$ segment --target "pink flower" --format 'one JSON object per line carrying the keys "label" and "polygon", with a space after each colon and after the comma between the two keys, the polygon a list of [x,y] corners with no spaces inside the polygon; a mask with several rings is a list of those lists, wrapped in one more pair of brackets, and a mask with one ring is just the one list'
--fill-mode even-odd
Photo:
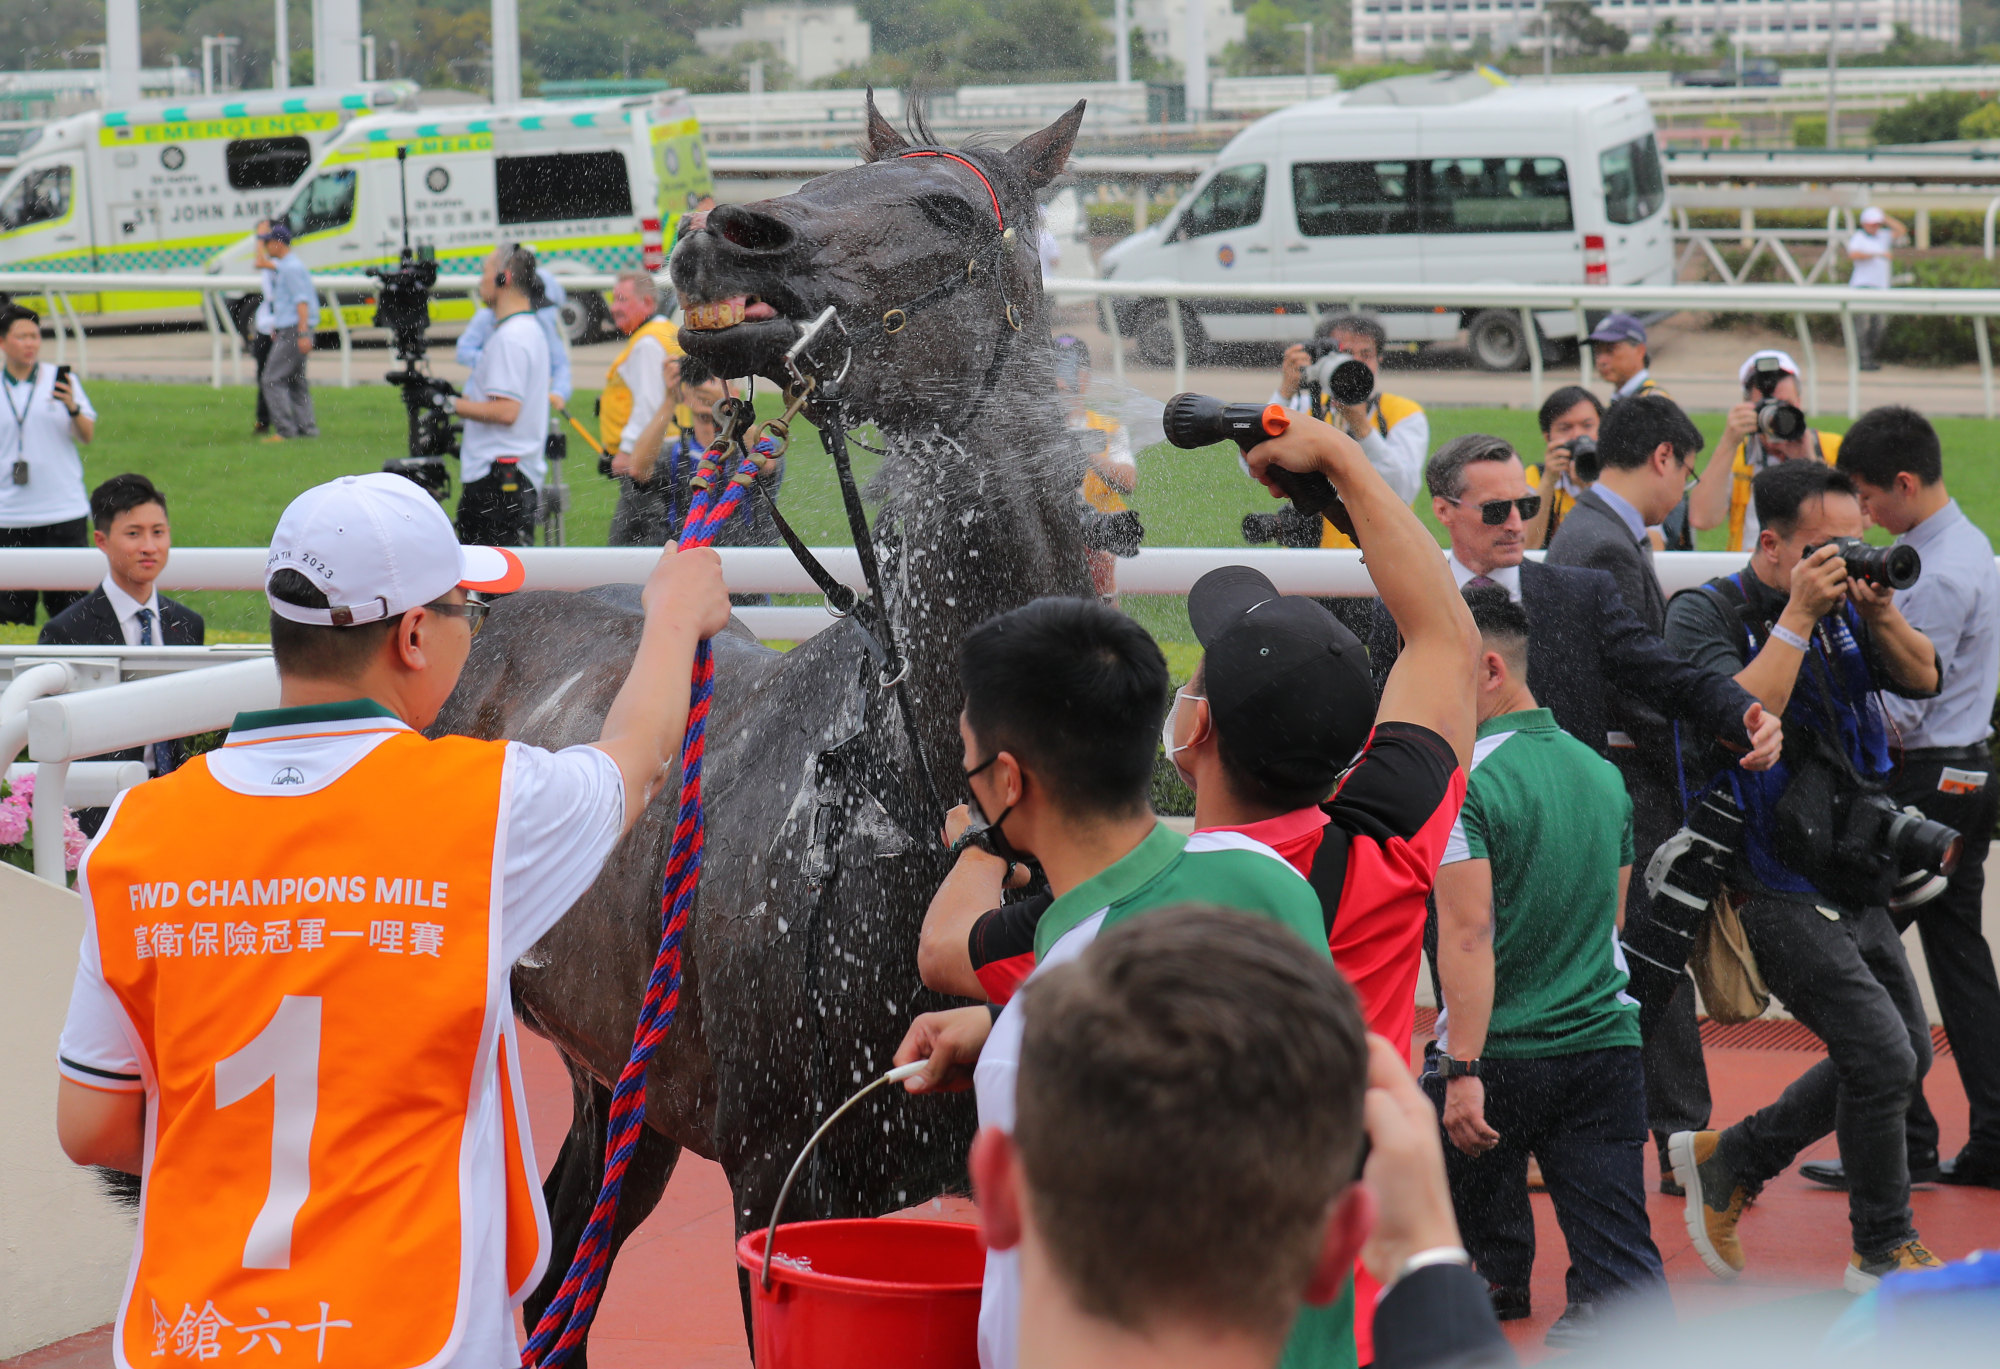
{"label": "pink flower", "polygon": [[11,792],[11,796],[17,798],[25,807],[31,803],[35,785],[36,773],[33,769],[27,769],[18,781],[8,781],[8,787]]}
{"label": "pink flower", "polygon": [[18,844],[25,839],[29,831],[30,807],[25,795],[17,791],[4,799],[0,799],[0,846],[10,846]]}
{"label": "pink flower", "polygon": [[81,857],[88,843],[88,839],[71,810],[64,809],[63,833],[65,856],[65,869],[72,872],[78,869]]}

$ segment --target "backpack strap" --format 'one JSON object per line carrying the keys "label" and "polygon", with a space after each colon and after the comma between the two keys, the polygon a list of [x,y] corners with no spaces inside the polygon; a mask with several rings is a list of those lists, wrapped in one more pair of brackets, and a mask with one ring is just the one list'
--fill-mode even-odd
{"label": "backpack strap", "polygon": [[1322,839],[1314,854],[1307,878],[1321,904],[1324,927],[1330,939],[1334,928],[1346,877],[1351,834],[1338,823],[1330,821],[1323,829]]}

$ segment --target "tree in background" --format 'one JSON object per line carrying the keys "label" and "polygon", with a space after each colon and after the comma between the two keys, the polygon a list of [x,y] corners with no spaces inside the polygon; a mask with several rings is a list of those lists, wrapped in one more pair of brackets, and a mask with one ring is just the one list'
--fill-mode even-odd
{"label": "tree in background", "polygon": [[1986,102],[1984,97],[1970,92],[1944,90],[1914,99],[1897,108],[1882,111],[1876,115],[1869,128],[1874,143],[1894,145],[1950,141],[1959,138],[1960,123]]}
{"label": "tree in background", "polygon": [[1221,61],[1230,75],[1300,75],[1304,68],[1304,32],[1291,31],[1288,25],[1313,22],[1314,70],[1325,74],[1351,54],[1350,6],[1330,0],[1255,0],[1244,10],[1247,27],[1245,39],[1227,46]]}
{"label": "tree in background", "polygon": [[1547,9],[1557,49],[1566,55],[1604,55],[1624,52],[1631,37],[1624,28],[1597,18],[1587,0],[1552,0]]}

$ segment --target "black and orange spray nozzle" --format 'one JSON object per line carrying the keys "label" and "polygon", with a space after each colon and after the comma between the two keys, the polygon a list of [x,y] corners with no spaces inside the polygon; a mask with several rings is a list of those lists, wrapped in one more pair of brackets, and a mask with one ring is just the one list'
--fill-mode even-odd
{"label": "black and orange spray nozzle", "polygon": [[[1169,442],[1183,448],[1202,448],[1226,440],[1235,441],[1245,453],[1264,442],[1287,432],[1296,416],[1282,404],[1229,403],[1208,395],[1181,393],[1168,400],[1163,417],[1165,434]],[[1346,521],[1334,486],[1323,474],[1291,472],[1274,464],[1267,469],[1270,478],[1302,514],[1327,513],[1339,525]]]}

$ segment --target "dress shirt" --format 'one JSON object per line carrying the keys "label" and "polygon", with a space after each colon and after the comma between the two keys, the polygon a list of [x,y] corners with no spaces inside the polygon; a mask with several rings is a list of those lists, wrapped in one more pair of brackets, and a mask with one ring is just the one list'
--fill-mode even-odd
{"label": "dress shirt", "polygon": [[[164,644],[163,623],[159,596],[156,589],[149,586],[149,599],[142,604],[123,590],[108,574],[101,586],[110,607],[119,624],[124,643],[129,647]],[[143,749],[145,763],[150,774],[158,774],[158,763],[155,744],[148,743]],[[144,633],[139,616],[143,609],[151,612],[150,633]],[[142,636],[150,636],[150,642],[142,641]]]}
{"label": "dress shirt", "polygon": [[293,252],[274,263],[271,302],[274,330],[297,329],[299,305],[306,305],[308,326],[313,326],[316,321],[320,305],[316,290],[306,264]]}
{"label": "dress shirt", "polygon": [[1639,392],[1649,379],[1650,374],[1649,367],[1637,373],[1612,393],[1611,402],[1631,397]]}
{"label": "dress shirt", "polygon": [[1650,545],[1647,538],[1647,526],[1643,517],[1633,505],[1608,486],[1600,481],[1593,486],[1599,496],[1611,510],[1617,514],[1631,532],[1635,542],[1646,544],[1650,554]]}
{"label": "dress shirt", "polygon": [[1504,567],[1498,567],[1486,572],[1478,572],[1468,568],[1454,552],[1447,557],[1447,564],[1461,592],[1470,581],[1482,575],[1506,591],[1513,602],[1521,603],[1520,568],[1518,564]]}
{"label": "dress shirt", "polygon": [[1907,620],[1930,640],[1936,650],[1942,673],[1940,694],[1929,700],[1909,700],[1883,694],[1884,707],[1899,732],[1903,749],[1973,746],[1990,737],[1993,700],[2000,687],[2000,576],[1991,542],[1953,500],[1896,539],[1920,552],[1923,571],[1915,584],[1897,594],[1895,602]]}
{"label": "dress shirt", "polygon": [[656,415],[667,397],[664,367],[668,355],[662,343],[656,337],[644,336],[634,342],[618,372],[632,395],[632,408],[619,439],[619,451],[630,455],[639,436]]}

